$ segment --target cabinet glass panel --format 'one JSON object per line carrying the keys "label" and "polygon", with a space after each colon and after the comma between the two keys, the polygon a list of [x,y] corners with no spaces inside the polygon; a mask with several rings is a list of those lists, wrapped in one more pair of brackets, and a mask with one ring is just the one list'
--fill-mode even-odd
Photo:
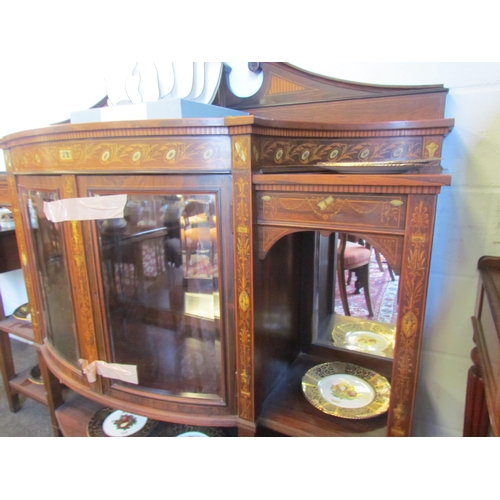
{"label": "cabinet glass panel", "polygon": [[108,219],[97,222],[103,283],[108,320],[109,340],[112,362],[137,366],[140,387],[168,395],[221,399],[221,360],[219,290],[217,219],[217,196],[213,194],[182,193],[168,195],[153,195],[139,194],[129,195],[123,219]]}
{"label": "cabinet glass panel", "polygon": [[27,204],[28,214],[37,267],[39,274],[41,292],[47,325],[47,339],[62,356],[76,366],[79,357],[72,304],[72,298],[68,272],[63,252],[63,242],[62,225],[48,220],[43,212],[43,204],[58,199],[57,193],[52,191],[41,191],[37,190],[27,192]]}

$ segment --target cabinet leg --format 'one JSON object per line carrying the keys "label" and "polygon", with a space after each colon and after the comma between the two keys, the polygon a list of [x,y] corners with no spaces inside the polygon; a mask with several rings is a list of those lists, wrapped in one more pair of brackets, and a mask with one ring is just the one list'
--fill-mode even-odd
{"label": "cabinet leg", "polygon": [[18,393],[13,393],[10,386],[9,381],[15,378],[16,375],[10,340],[8,333],[2,331],[0,334],[0,369],[3,380],[6,396],[11,412],[16,412],[20,410],[21,405]]}
{"label": "cabinet leg", "polygon": [[50,417],[53,429],[54,436],[58,437],[62,436],[55,413],[56,409],[61,406],[64,402],[62,394],[62,385],[58,379],[53,375],[47,367],[42,355],[38,350],[38,361],[47,397],[47,403]]}
{"label": "cabinet leg", "polygon": [[489,421],[488,411],[485,396],[484,383],[479,366],[475,365],[470,368],[468,373],[467,388],[465,409],[463,437],[484,437],[488,435]]}

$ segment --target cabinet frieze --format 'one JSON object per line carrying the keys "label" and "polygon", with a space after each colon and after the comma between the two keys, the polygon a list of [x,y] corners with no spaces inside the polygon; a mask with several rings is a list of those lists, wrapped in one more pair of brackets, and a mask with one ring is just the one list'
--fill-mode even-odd
{"label": "cabinet frieze", "polygon": [[164,140],[142,138],[138,140],[120,138],[119,140],[92,140],[38,144],[13,148],[10,161],[15,172],[45,172],[81,170],[96,172],[118,167],[126,171],[137,169],[160,170],[181,168],[198,171],[229,171],[231,164],[231,154],[228,137],[194,137],[192,138],[171,138]]}
{"label": "cabinet frieze", "polygon": [[413,137],[402,137],[334,138],[330,139],[306,138],[260,138],[254,145],[252,149],[253,159],[256,166],[283,165],[312,165],[318,162],[347,162],[358,161],[362,162],[410,160],[439,158],[441,153],[442,138],[433,136],[424,138],[417,136]]}

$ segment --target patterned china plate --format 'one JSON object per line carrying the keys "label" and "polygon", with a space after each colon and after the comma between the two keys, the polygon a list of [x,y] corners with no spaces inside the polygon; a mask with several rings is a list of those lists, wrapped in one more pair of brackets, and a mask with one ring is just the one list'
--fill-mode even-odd
{"label": "patterned china plate", "polygon": [[376,355],[388,358],[393,358],[395,334],[395,325],[384,324],[371,321],[363,321],[361,322],[349,322],[341,324],[335,327],[332,332],[332,338],[335,346],[347,349]]}
{"label": "patterned china plate", "polygon": [[390,397],[390,385],[387,379],[378,373],[364,367],[342,362],[332,362],[318,365],[308,370],[302,379],[302,389],[307,400],[316,408],[324,413],[338,417],[350,419],[362,419],[371,418],[384,413],[388,410]]}
{"label": "patterned china plate", "polygon": [[151,434],[151,433],[158,423],[158,421],[152,420],[142,416],[120,410],[116,410],[111,408],[102,408],[93,415],[87,426],[87,433],[89,437],[145,437]]}
{"label": "patterned china plate", "polygon": [[355,174],[382,173],[403,173],[412,170],[421,168],[427,164],[441,160],[438,158],[433,158],[431,159],[405,160],[389,161],[359,162],[319,162],[314,165],[339,173]]}
{"label": "patterned china plate", "polygon": [[25,303],[20,306],[14,310],[13,314],[13,317],[21,321],[31,321],[31,316],[28,303]]}

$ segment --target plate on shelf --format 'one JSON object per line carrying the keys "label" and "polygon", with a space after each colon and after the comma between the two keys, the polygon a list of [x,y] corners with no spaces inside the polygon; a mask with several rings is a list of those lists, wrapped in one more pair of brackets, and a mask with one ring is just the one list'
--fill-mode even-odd
{"label": "plate on shelf", "polygon": [[357,365],[341,362],[331,362],[317,365],[306,372],[302,379],[302,389],[307,400],[315,407],[324,413],[338,417],[350,419],[362,419],[371,418],[383,414],[388,410],[390,397],[390,384],[386,378],[374,371]]}
{"label": "plate on shelf", "polygon": [[15,309],[12,315],[15,318],[22,321],[31,321],[31,316],[28,303],[25,303]]}
{"label": "plate on shelf", "polygon": [[374,321],[348,322],[337,325],[332,332],[332,337],[334,345],[341,348],[367,353],[389,358],[393,358],[395,335],[395,325],[374,322]]}
{"label": "plate on shelf", "polygon": [[321,162],[314,164],[317,166],[337,173],[356,174],[368,174],[372,173],[377,174],[381,174],[402,173],[421,168],[428,164],[441,160],[441,158],[434,158],[430,159],[407,160],[387,161],[359,162]]}
{"label": "plate on shelf", "polygon": [[89,437],[145,437],[150,435],[157,425],[158,421],[152,420],[142,416],[120,410],[116,410],[111,408],[102,408],[93,415],[88,424],[87,429],[87,433]]}
{"label": "plate on shelf", "polygon": [[215,427],[197,426],[190,425],[184,424],[166,423],[164,432],[161,434],[170,437],[228,437],[224,429]]}
{"label": "plate on shelf", "polygon": [[39,365],[38,364],[36,365],[30,369],[28,377],[28,380],[33,383],[39,385],[43,385],[43,381]]}

